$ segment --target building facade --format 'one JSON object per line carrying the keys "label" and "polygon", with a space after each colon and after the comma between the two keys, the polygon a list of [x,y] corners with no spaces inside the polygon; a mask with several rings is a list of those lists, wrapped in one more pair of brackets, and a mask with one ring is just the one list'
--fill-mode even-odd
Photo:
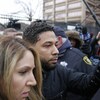
{"label": "building facade", "polygon": [[[49,20],[57,22],[62,22],[81,23],[85,25],[87,24],[88,25],[94,25],[94,27],[96,23],[89,10],[86,6],[86,4],[82,1],[84,0],[43,0],[43,17],[45,20]],[[99,21],[100,21],[100,0],[85,0],[88,4],[91,9],[94,13]]]}

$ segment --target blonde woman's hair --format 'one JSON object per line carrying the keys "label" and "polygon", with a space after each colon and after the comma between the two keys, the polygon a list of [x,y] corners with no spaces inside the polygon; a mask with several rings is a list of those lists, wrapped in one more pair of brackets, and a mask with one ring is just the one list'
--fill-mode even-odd
{"label": "blonde woman's hair", "polygon": [[9,36],[4,36],[0,37],[0,77],[2,81],[4,84],[3,88],[1,85],[0,88],[1,86],[3,91],[4,89],[4,95],[7,96],[8,99],[5,100],[15,100],[13,99],[12,86],[12,82],[11,84],[12,76],[13,72],[17,63],[24,55],[25,51],[30,50],[28,51],[32,52],[33,55],[35,59],[34,60],[36,68],[35,67],[34,74],[35,78],[37,82],[37,85],[32,87],[30,92],[29,99],[30,100],[41,100],[42,98],[41,88],[42,84],[42,73],[41,68],[40,59],[37,52],[31,47],[33,46],[29,46],[31,45],[27,43],[23,40],[22,39]]}

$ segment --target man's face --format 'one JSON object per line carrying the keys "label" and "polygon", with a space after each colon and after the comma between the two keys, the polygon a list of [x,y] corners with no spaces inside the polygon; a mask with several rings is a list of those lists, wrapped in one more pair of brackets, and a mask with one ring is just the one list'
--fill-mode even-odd
{"label": "man's face", "polygon": [[34,47],[38,52],[40,56],[41,62],[43,67],[46,66],[45,68],[46,70],[53,69],[54,68],[56,63],[57,63],[58,55],[59,52],[56,46],[58,41],[57,42],[57,37],[55,35],[53,31],[46,31],[48,32],[44,32],[39,35],[39,39],[35,45],[34,46]]}

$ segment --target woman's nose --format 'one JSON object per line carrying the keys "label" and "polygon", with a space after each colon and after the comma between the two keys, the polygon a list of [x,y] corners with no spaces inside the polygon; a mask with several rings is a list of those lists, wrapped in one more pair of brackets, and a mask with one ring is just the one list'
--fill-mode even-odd
{"label": "woman's nose", "polygon": [[36,80],[33,74],[31,74],[30,76],[29,74],[29,79],[27,83],[27,85],[34,86],[37,84]]}

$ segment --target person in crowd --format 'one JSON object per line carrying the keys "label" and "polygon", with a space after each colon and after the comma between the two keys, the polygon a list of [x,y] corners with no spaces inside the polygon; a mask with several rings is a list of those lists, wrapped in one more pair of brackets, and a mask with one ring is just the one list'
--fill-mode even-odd
{"label": "person in crowd", "polygon": [[99,33],[95,36],[93,38],[91,42],[92,51],[91,54],[95,57],[100,57],[100,32],[97,32]]}
{"label": "person in crowd", "polygon": [[[95,36],[93,38],[91,41],[91,49],[92,47],[91,57],[90,58],[93,63],[94,67],[95,66],[99,63],[100,59],[100,32],[97,32],[99,33]],[[91,100],[100,100],[100,88],[96,93]]]}
{"label": "person in crowd", "polygon": [[82,31],[82,25],[78,23],[75,25],[75,30],[79,32],[80,34]]}
{"label": "person in crowd", "polygon": [[24,30],[23,35],[23,39],[32,45],[36,50],[39,54],[42,66],[43,72],[42,70],[43,78],[42,93],[46,100],[66,100],[66,93],[69,91],[76,93],[78,93],[84,95],[90,96],[94,94],[98,89],[100,84],[100,65],[96,66],[96,68],[91,75],[83,74],[85,73],[80,73],[62,66],[57,63],[58,57],[59,52],[57,48],[58,41],[53,29],[53,27],[45,22],[45,21],[38,20],[33,22]]}
{"label": "person in crowd", "polygon": [[22,38],[22,33],[17,31],[15,28],[7,28],[3,31],[3,35],[15,36],[21,38]]}
{"label": "person in crowd", "polygon": [[10,36],[1,36],[0,39],[0,100],[42,100],[41,86],[42,84],[41,66],[40,60],[38,55],[36,51],[27,43],[23,40],[19,38],[17,38]]}
{"label": "person in crowd", "polygon": [[[59,51],[59,55],[58,60],[59,64],[63,65],[64,66],[69,68],[73,68],[77,70],[78,71],[89,73],[93,70],[90,70],[93,68],[92,64],[88,57],[87,58],[86,54],[82,53],[79,49],[72,47],[71,43],[70,43],[69,39],[62,28],[58,26],[54,26],[54,32],[58,39],[58,43],[57,47]],[[68,31],[68,34],[72,32],[70,31]],[[73,60],[73,64],[72,62]]]}
{"label": "person in crowd", "polygon": [[92,51],[90,43],[91,41],[91,34],[87,31],[87,27],[85,26],[83,26],[81,30],[83,31],[79,34],[81,39],[84,41],[83,45],[81,47],[81,51],[86,54],[87,54],[87,55],[90,59],[91,53],[91,49]]}
{"label": "person in crowd", "polygon": [[82,33],[79,34],[81,39],[85,42],[83,43],[90,43],[91,41],[91,34],[87,31],[87,27],[85,26],[83,26],[82,29]]}
{"label": "person in crowd", "polygon": [[83,42],[79,35],[79,32],[74,30],[69,30],[71,31],[66,31],[66,35],[67,35],[69,40],[70,40],[72,47],[80,49],[81,45],[82,47]]}
{"label": "person in crowd", "polygon": [[90,58],[94,66],[95,66],[99,63],[100,59],[100,32],[98,32],[98,34],[92,38],[91,43],[91,47],[92,51],[91,49],[91,54]]}
{"label": "person in crowd", "polygon": [[[87,56],[86,54],[82,53],[79,49],[80,45],[81,47],[82,42],[77,31],[67,31],[66,34],[62,28],[58,26],[54,26],[54,31],[58,39],[58,48],[59,52],[58,63],[61,64],[61,65],[66,67],[69,68],[76,70],[78,72],[83,72],[88,74],[92,72],[93,71],[93,67],[91,62]],[[80,96],[76,94],[71,93],[67,93],[67,100],[73,100],[74,97],[74,100],[86,100],[90,98],[84,96]],[[77,46],[71,46],[71,44],[73,45],[72,41],[70,45],[69,39],[70,40],[78,41],[76,42],[78,43]],[[77,48],[74,48],[75,47]]]}

